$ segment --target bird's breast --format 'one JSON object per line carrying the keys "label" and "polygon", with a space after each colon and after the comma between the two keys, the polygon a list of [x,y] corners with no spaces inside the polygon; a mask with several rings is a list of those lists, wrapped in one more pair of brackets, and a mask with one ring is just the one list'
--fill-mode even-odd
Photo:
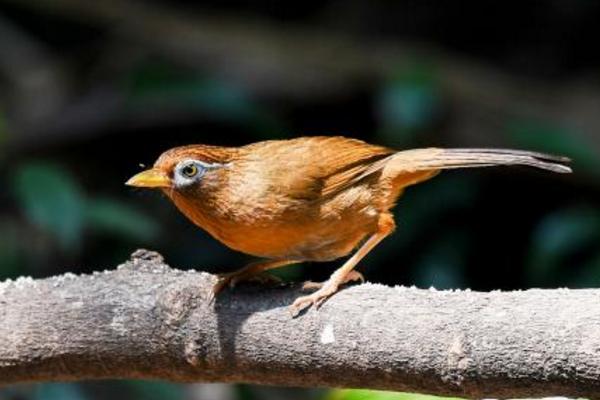
{"label": "bird's breast", "polygon": [[250,200],[241,198],[237,201],[231,201],[232,197],[224,205],[205,200],[203,204],[191,204],[184,199],[173,199],[178,208],[192,221],[228,247],[244,253],[271,259],[293,259],[309,261],[321,261],[332,260],[347,255],[369,234],[376,230],[379,211],[372,204],[370,193],[359,189],[353,189],[340,194],[331,199],[320,201],[275,197]]}

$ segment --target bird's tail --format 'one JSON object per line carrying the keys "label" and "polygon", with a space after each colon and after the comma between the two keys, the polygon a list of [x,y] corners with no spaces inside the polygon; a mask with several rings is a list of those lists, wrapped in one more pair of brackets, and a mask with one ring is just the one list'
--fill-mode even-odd
{"label": "bird's tail", "polygon": [[402,151],[389,157],[384,169],[394,173],[427,171],[447,169],[482,167],[505,165],[520,165],[533,167],[560,173],[568,173],[572,172],[571,168],[566,164],[570,162],[570,158],[528,151],[505,149],[453,149],[428,148]]}

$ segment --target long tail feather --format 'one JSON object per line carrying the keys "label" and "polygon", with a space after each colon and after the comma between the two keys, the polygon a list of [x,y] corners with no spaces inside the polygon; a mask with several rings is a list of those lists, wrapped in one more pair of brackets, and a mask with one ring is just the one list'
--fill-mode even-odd
{"label": "long tail feather", "polygon": [[411,172],[427,170],[483,167],[503,165],[521,165],[533,167],[560,173],[569,173],[573,171],[566,164],[570,162],[570,158],[529,151],[502,149],[449,149],[429,148],[404,151],[399,152],[390,157],[385,168],[395,172]]}

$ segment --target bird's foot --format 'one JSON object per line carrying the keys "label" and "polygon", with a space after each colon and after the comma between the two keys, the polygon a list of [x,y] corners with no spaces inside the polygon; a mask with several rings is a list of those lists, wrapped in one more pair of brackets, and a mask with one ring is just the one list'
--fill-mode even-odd
{"label": "bird's foot", "polygon": [[[359,281],[364,284],[365,279],[362,273],[357,271],[353,270],[347,274],[345,278],[339,285],[355,281]],[[304,291],[316,290],[320,289],[324,286],[326,282],[319,282],[307,281],[303,283],[301,290]]]}
{"label": "bird's foot", "polygon": [[315,292],[311,294],[306,296],[302,296],[296,299],[290,307],[290,311],[293,317],[295,317],[303,310],[311,306],[316,306],[314,307],[319,308],[327,299],[338,291],[339,286],[334,282],[327,281],[320,289]]}
{"label": "bird's foot", "polygon": [[311,306],[314,306],[318,309],[325,301],[339,290],[339,286],[348,282],[355,281],[359,281],[364,282],[364,276],[359,272],[352,270],[344,276],[340,277],[333,276],[327,281],[323,283],[305,282],[302,289],[304,290],[317,288],[317,291],[309,295],[298,297],[290,307],[290,311],[293,317],[295,317],[303,310]]}
{"label": "bird's foot", "polygon": [[209,303],[210,302],[214,301],[214,298],[227,287],[233,288],[240,282],[248,281],[257,282],[261,284],[268,284],[275,285],[281,283],[281,279],[273,275],[265,273],[254,273],[247,271],[233,271],[235,272],[220,274],[217,281],[213,286],[210,295]]}

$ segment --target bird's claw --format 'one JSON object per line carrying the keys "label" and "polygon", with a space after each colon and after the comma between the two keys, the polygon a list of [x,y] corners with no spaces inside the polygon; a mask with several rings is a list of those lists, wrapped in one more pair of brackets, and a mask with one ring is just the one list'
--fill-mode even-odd
{"label": "bird's claw", "polygon": [[303,285],[301,289],[303,291],[314,289],[318,289],[317,291],[309,295],[297,298],[290,307],[290,311],[293,317],[296,317],[300,312],[313,305],[318,310],[326,300],[338,291],[339,286],[349,282],[356,281],[365,282],[364,276],[359,271],[351,270],[342,279],[331,279],[323,283],[307,281]]}
{"label": "bird's claw", "polygon": [[325,283],[320,289],[313,293],[309,295],[300,297],[296,299],[290,307],[290,311],[293,317],[296,317],[300,312],[309,307],[313,306],[317,309],[321,307],[324,302],[338,290],[338,286],[334,284]]}

